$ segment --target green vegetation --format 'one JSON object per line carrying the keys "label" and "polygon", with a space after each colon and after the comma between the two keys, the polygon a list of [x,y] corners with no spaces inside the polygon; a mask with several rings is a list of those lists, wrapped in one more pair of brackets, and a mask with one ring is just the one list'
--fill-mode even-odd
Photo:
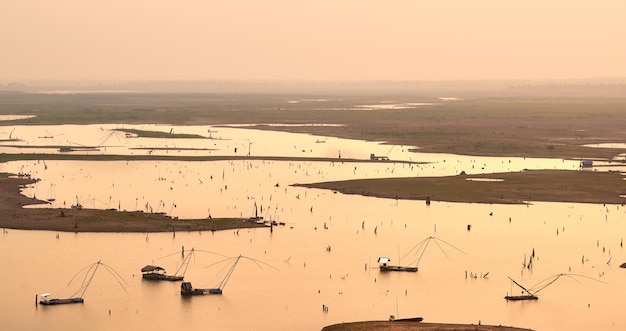
{"label": "green vegetation", "polygon": [[[0,122],[0,126],[58,124],[92,124],[97,123],[197,125],[252,124],[258,129],[279,130],[384,142],[406,146],[417,146],[421,152],[440,152],[452,154],[577,159],[585,158],[611,160],[624,151],[620,149],[587,147],[586,145],[626,141],[626,98],[611,96],[603,97],[591,96],[577,97],[578,90],[561,95],[537,97],[515,91],[507,94],[484,91],[485,95],[456,93],[460,100],[444,102],[437,97],[451,92],[428,90],[375,93],[333,94],[166,94],[82,94],[72,95],[34,94],[5,92],[0,101],[0,115],[37,115],[28,119]],[[504,182],[470,182],[460,177],[430,179],[422,178],[395,179],[315,184],[344,192],[379,196],[421,199],[427,197],[450,201],[470,201],[512,203],[529,200],[621,203],[624,183],[619,175],[587,172],[541,172],[543,173],[499,175],[506,178]],[[235,157],[125,156],[66,154],[1,154],[0,162],[15,160],[168,160],[203,161],[246,158]],[[377,104],[390,100],[399,103],[425,102],[433,105],[404,109],[369,110],[357,106],[367,104]],[[131,129],[118,130],[145,137],[164,138],[208,138],[199,136]],[[267,126],[266,123],[299,124],[303,126]],[[342,126],[309,125],[305,124],[337,124]],[[305,158],[300,160],[334,160]],[[274,160],[288,160],[281,157],[273,157]]]}
{"label": "green vegetation", "polygon": [[[463,100],[441,101],[436,96],[450,91],[400,91],[395,93],[339,95],[327,94],[293,95],[265,94],[96,94],[60,95],[13,93],[3,93],[0,103],[0,114],[21,115],[38,115],[34,118],[0,123],[5,126],[14,125],[112,123],[134,124],[145,123],[186,125],[195,124],[254,124],[273,123],[296,124],[339,124],[345,126],[299,126],[269,127],[260,125],[259,129],[280,130],[376,141],[387,141],[394,144],[420,147],[422,151],[475,155],[544,157],[573,159],[586,158],[599,158],[610,159],[623,151],[616,149],[591,148],[583,145],[626,141],[626,118],[623,114],[626,107],[626,98],[608,97],[531,97],[524,95],[491,96],[459,95]],[[354,107],[365,104],[379,104],[383,99],[398,102],[428,102],[436,105],[402,109],[368,110]],[[289,100],[323,99],[327,101],[289,103]],[[135,131],[143,136],[160,133]]]}
{"label": "green vegetation", "polygon": [[0,154],[0,163],[5,162],[23,160],[62,160],[95,161],[146,161],[144,160],[157,161],[162,160],[169,161],[208,161],[231,160],[265,160],[288,161],[316,161],[339,162],[362,162],[363,160],[344,159],[334,158],[293,157],[250,156],[209,156],[211,155],[199,156],[159,155],[92,155],[67,153],[55,154],[27,153],[25,154]]}
{"label": "green vegetation", "polygon": [[133,134],[138,137],[151,138],[160,138],[175,139],[179,138],[196,139],[209,139],[209,138],[194,134],[182,134],[165,132],[155,131],[151,131],[132,129],[115,129],[118,131]]}
{"label": "green vegetation", "polygon": [[388,198],[413,199],[425,200],[429,198],[434,201],[466,202],[515,204],[538,201],[622,204],[626,202],[626,182],[621,174],[617,172],[571,171],[559,170],[543,170],[480,175],[461,175],[449,177],[424,177],[357,180],[330,182],[300,185],[306,187],[328,189],[347,194],[355,194]]}

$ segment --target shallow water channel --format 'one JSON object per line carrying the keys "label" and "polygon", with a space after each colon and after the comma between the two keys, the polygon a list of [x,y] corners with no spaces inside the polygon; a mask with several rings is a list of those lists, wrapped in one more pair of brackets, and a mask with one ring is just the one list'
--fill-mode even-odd
{"label": "shallow water channel", "polygon": [[[626,258],[621,242],[626,233],[626,214],[623,206],[612,205],[533,202],[529,205],[497,205],[396,200],[336,194],[331,191],[294,187],[290,184],[361,178],[452,175],[461,173],[493,173],[531,169],[578,169],[577,161],[518,158],[492,158],[413,153],[405,146],[232,127],[96,125],[88,126],[2,127],[1,137],[10,134],[21,141],[3,144],[0,153],[60,153],[53,145],[96,146],[97,150],[82,150],[69,153],[264,156],[355,158],[364,162],[243,160],[225,161],[23,161],[0,164],[0,172],[28,173],[41,180],[23,191],[25,195],[54,200],[49,207],[67,207],[80,202],[84,207],[163,212],[176,218],[251,217],[256,209],[262,217],[286,223],[277,227],[216,232],[122,233],[60,233],[49,231],[4,230],[0,235],[0,266],[3,270],[1,319],[3,328],[65,330],[155,329],[282,330],[286,329],[317,330],[328,324],[364,320],[387,320],[391,314],[401,318],[421,316],[427,322],[473,323],[511,325],[539,330],[626,329],[620,302],[626,293],[626,270],[618,267]],[[243,255],[223,290],[223,294],[186,298],[180,296],[180,283],[142,281],[140,269],[146,264],[157,264],[174,273],[183,260],[181,248],[196,250],[184,278],[198,288],[213,288],[223,280],[229,268],[224,258]],[[35,295],[49,292],[55,297],[69,297],[77,290],[84,276],[82,269],[100,260],[124,278],[123,287],[105,268],[99,269],[84,295],[83,305],[35,306]],[[538,301],[507,302],[503,296],[522,292],[507,277],[529,287],[560,273],[569,274],[538,293]],[[206,139],[168,139],[132,138],[110,130],[121,127],[145,130],[204,135]],[[394,264],[419,266],[418,273],[380,273],[376,259],[385,256]],[[370,162],[369,154],[388,156],[391,160],[429,163]],[[412,250],[428,237],[435,237],[421,254]],[[532,268],[524,268],[534,251]]]}

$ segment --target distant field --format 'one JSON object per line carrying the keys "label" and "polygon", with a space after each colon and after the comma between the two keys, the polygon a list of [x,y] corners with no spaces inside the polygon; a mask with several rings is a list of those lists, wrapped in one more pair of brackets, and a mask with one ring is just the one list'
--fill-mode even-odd
{"label": "distant field", "polygon": [[[423,152],[438,152],[469,155],[526,156],[575,159],[586,158],[598,158],[609,159],[623,152],[622,150],[583,147],[588,144],[626,141],[626,98],[610,97],[551,97],[509,96],[502,93],[474,92],[470,95],[453,95],[461,100],[447,101],[439,99],[436,95],[446,95],[452,91],[429,91],[422,93],[418,91],[405,91],[380,93],[326,94],[97,94],[61,95],[14,93],[3,93],[0,102],[0,115],[11,114],[38,115],[33,118],[0,124],[6,126],[21,124],[147,123],[188,124],[254,124],[273,123],[296,124],[343,124],[343,127],[328,126],[274,127],[270,129],[388,142],[408,146],[419,146]],[[358,106],[390,103],[433,103],[431,105],[400,109],[371,109]]]}
{"label": "distant field", "polygon": [[[17,125],[111,123],[212,124],[257,124],[260,129],[280,130],[376,141],[419,147],[420,151],[470,155],[541,157],[573,159],[613,159],[625,150],[592,148],[583,145],[613,142],[626,142],[626,97],[621,98],[610,93],[605,96],[577,96],[577,90],[552,95],[538,92],[534,94],[480,91],[471,93],[429,90],[424,92],[402,90],[395,92],[292,94],[205,94],[162,93],[78,94],[74,95],[52,94],[35,94],[4,92],[0,101],[0,115],[38,115],[32,118],[14,121],[0,122],[4,126]],[[424,199],[428,196],[435,200],[499,203],[518,203],[525,200],[622,203],[625,183],[618,173],[606,174],[587,172],[535,172],[531,173],[497,175],[506,178],[503,182],[470,182],[461,177],[390,179],[316,184],[312,185],[354,194],[413,199]],[[0,156],[0,162],[19,159],[40,159],[42,155],[16,154]],[[294,124],[339,124],[343,126],[265,126],[271,123]],[[90,156],[45,155],[46,158],[94,159]],[[145,131],[124,130],[139,135],[168,134]],[[97,156],[98,160],[117,159],[121,156]],[[440,99],[439,96],[452,96],[454,99]],[[220,159],[212,156],[206,160]]]}
{"label": "distant field", "polygon": [[614,172],[536,170],[520,172],[479,175],[462,175],[447,177],[423,177],[355,180],[298,185],[306,187],[328,189],[347,194],[354,194],[390,198],[458,202],[513,204],[531,203],[536,201],[593,203],[622,204],[626,203],[626,182],[621,174]]}
{"label": "distant field", "polygon": [[165,132],[155,131],[151,131],[132,129],[116,129],[118,131],[134,135],[138,137],[155,138],[179,139],[207,139],[207,138],[199,135],[193,134],[184,134]]}

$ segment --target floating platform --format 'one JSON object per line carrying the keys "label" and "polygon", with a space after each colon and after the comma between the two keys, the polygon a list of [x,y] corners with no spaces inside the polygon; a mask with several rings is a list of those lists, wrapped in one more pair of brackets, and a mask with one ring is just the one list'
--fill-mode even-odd
{"label": "floating platform", "polygon": [[141,269],[142,273],[142,278],[148,280],[152,280],[175,281],[182,281],[184,278],[184,276],[174,275],[167,275],[164,268],[157,266],[151,265],[147,265]]}
{"label": "floating platform", "polygon": [[221,295],[223,291],[219,288],[205,289],[199,289],[193,288],[191,283],[189,282],[183,282],[181,285],[181,295],[184,296],[210,295]]}

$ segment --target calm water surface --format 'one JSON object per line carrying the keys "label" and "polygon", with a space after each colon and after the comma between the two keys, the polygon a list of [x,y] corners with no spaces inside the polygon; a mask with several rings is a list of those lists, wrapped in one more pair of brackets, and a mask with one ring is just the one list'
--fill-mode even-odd
{"label": "calm water surface", "polygon": [[[123,125],[105,126],[82,126],[16,127],[11,135],[23,140],[15,144],[38,146],[29,150],[3,145],[2,152],[57,152],[50,146],[74,143],[86,146],[101,146],[102,137],[120,140],[92,153],[126,154],[158,152],[197,155],[312,156],[368,159],[371,153],[405,161],[432,162],[428,164],[268,161],[164,162],[122,162],[27,161],[0,164],[0,171],[29,173],[42,180],[24,191],[24,195],[55,199],[51,207],[67,207],[78,202],[87,207],[164,212],[177,217],[252,216],[255,203],[264,217],[285,222],[285,226],[234,231],[134,234],[112,233],[71,233],[7,230],[0,235],[0,265],[4,274],[1,317],[3,329],[98,330],[158,329],[279,330],[286,329],[319,330],[325,325],[342,322],[421,316],[428,322],[502,324],[544,330],[620,330],[626,328],[620,302],[626,293],[625,269],[618,268],[626,259],[621,242],[626,233],[626,216],[623,206],[590,204],[536,203],[526,206],[450,203],[397,200],[343,195],[323,190],[296,188],[289,184],[345,179],[402,176],[439,176],[466,173],[485,173],[534,169],[578,169],[576,161],[514,158],[488,158],[412,153],[404,146],[381,145],[377,143],[236,128],[141,126],[131,128],[201,134],[214,139],[163,139],[129,138],[106,130]],[[217,254],[250,257],[239,262],[221,296],[180,297],[179,283],[146,282],[141,280],[140,269],[147,264],[159,264],[172,274],[182,262],[181,248],[197,250],[184,278],[199,288],[216,287],[228,269]],[[69,283],[80,270],[99,260],[116,270],[128,284],[123,289],[105,269],[99,269],[80,304],[48,307],[35,305],[35,295],[50,291],[54,297],[68,297],[78,289],[82,276]],[[420,261],[418,273],[379,273],[376,261],[381,256],[390,257],[395,264],[411,264],[420,257],[411,250],[430,235],[440,239],[440,247],[431,242]],[[540,293],[538,302],[506,302],[503,296],[521,292],[509,281],[508,276],[529,287],[561,272],[581,276],[563,277]],[[533,269],[522,268],[534,250]],[[173,146],[195,150],[156,149]]]}

